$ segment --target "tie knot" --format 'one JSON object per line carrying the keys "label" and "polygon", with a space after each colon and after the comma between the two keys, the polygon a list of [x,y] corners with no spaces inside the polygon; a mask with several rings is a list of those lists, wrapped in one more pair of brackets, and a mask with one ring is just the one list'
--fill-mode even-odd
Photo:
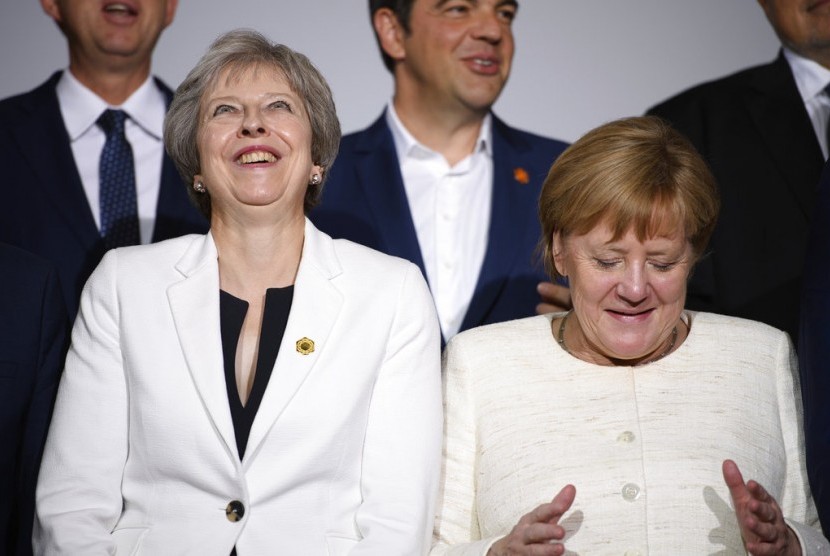
{"label": "tie knot", "polygon": [[120,135],[124,135],[124,131],[125,121],[127,117],[126,113],[122,110],[106,109],[98,119],[97,123],[109,138],[114,133]]}

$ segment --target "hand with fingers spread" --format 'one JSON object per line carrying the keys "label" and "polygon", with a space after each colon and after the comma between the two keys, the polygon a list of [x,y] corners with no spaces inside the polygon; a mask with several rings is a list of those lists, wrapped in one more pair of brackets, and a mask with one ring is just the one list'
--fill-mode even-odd
{"label": "hand with fingers spread", "polygon": [[753,480],[745,482],[736,463],[731,460],[724,460],[722,467],[723,477],[730,491],[742,536],[747,552],[754,556],[781,555],[801,555],[801,549],[798,539],[784,521],[783,514],[777,502],[760,484]]}
{"label": "hand with fingers spread", "polygon": [[537,286],[537,291],[540,295],[541,301],[536,307],[536,314],[542,314],[566,311],[572,308],[570,289],[566,286],[553,282],[540,282]]}
{"label": "hand with fingers spread", "polygon": [[486,556],[558,556],[564,554],[565,548],[561,542],[565,534],[565,530],[559,525],[559,521],[565,512],[569,510],[575,498],[576,490],[573,485],[565,485],[551,502],[543,504],[523,516],[507,536],[501,539],[492,546]]}

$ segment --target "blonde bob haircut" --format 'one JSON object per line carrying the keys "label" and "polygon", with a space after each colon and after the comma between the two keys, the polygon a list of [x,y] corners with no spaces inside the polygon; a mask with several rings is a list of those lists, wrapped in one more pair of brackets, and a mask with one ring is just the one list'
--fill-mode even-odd
{"label": "blonde bob haircut", "polygon": [[552,259],[553,236],[583,235],[602,223],[613,229],[614,242],[632,229],[640,241],[660,235],[670,236],[681,232],[691,246],[695,263],[702,255],[716,223],[719,209],[719,199],[714,178],[706,164],[689,141],[660,118],[648,116],[620,119],[603,125],[589,132],[568,148],[554,163],[542,187],[539,208],[542,236],[540,246],[546,270],[554,278],[560,277]]}

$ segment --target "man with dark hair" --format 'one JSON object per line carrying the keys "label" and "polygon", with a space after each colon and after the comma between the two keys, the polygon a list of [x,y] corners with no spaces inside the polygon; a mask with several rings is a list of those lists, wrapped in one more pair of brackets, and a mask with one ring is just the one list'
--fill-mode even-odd
{"label": "man with dark hair", "polygon": [[44,11],[56,22],[68,42],[69,70],[56,72],[47,82],[30,92],[0,101],[0,164],[4,169],[0,210],[0,239],[46,258],[57,266],[69,314],[74,317],[83,284],[107,248],[136,243],[147,243],[207,229],[207,224],[188,200],[186,190],[171,161],[163,154],[162,122],[173,92],[150,74],[152,51],[163,29],[172,22],[178,0],[133,0],[123,3],[94,0],[40,0]]}
{"label": "man with dark hair", "polygon": [[554,160],[567,145],[511,128],[490,111],[508,79],[514,48],[512,24],[518,8],[516,0],[369,0],[370,12],[378,44],[395,81],[395,95],[380,118],[365,130],[344,137],[320,205],[310,216],[318,227],[336,237],[344,237],[418,264],[430,284],[445,341],[466,328],[532,315],[542,295],[560,306],[570,303],[567,289],[548,282],[533,253],[540,236],[536,205],[540,186]]}

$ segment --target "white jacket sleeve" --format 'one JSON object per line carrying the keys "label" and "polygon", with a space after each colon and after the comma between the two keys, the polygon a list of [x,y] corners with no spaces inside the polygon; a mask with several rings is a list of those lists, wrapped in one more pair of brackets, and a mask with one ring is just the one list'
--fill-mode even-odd
{"label": "white jacket sleeve", "polygon": [[443,380],[445,412],[445,433],[443,453],[442,481],[435,524],[433,544],[430,556],[483,556],[500,537],[481,539],[476,510],[476,483],[475,479],[477,452],[475,408],[469,378],[469,370],[465,364],[463,350],[464,343],[457,338],[449,342],[444,352],[443,365]]}
{"label": "white jacket sleeve", "polygon": [[363,500],[355,518],[362,540],[351,550],[350,555],[423,555],[428,551],[440,470],[442,423],[440,359],[440,335],[433,303],[425,282],[417,267],[409,265],[401,285],[384,358],[372,394],[363,453],[361,488]]}
{"label": "white jacket sleeve", "polygon": [[66,361],[42,462],[37,489],[36,515],[33,539],[35,554],[97,555],[115,553],[115,545],[109,536],[122,511],[121,481],[128,450],[128,402],[123,361],[119,340],[119,311],[116,299],[117,252],[109,252],[91,277],[82,294],[79,313],[72,334],[72,344]]}

